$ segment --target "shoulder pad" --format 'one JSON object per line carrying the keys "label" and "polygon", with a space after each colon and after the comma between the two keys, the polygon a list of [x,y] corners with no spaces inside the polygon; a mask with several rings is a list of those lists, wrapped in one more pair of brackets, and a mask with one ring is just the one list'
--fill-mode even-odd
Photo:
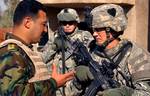
{"label": "shoulder pad", "polygon": [[77,32],[82,33],[80,32],[86,33],[84,32],[89,33],[91,33],[89,31],[85,30],[77,30]]}

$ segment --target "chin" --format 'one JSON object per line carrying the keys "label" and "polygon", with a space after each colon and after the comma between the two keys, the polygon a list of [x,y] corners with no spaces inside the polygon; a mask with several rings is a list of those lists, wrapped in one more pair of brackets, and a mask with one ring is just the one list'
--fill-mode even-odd
{"label": "chin", "polygon": [[37,41],[33,41],[32,44],[35,44],[41,42],[39,40]]}
{"label": "chin", "polygon": [[64,31],[67,33],[72,33],[72,31]]}
{"label": "chin", "polygon": [[96,44],[99,46],[100,46],[104,43],[97,42]]}
{"label": "chin", "polygon": [[37,42],[32,42],[32,44],[35,44],[39,42]]}
{"label": "chin", "polygon": [[69,33],[73,32],[73,30],[65,30],[65,32]]}

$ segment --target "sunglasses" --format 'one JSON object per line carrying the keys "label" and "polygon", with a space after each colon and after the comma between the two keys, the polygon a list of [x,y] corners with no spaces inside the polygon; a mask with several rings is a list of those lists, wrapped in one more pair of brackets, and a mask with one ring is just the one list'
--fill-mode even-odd
{"label": "sunglasses", "polygon": [[100,31],[107,29],[105,28],[93,28],[93,32],[102,32]]}
{"label": "sunglasses", "polygon": [[68,24],[69,25],[73,25],[77,22],[75,21],[61,21],[60,23],[61,25],[66,26]]}

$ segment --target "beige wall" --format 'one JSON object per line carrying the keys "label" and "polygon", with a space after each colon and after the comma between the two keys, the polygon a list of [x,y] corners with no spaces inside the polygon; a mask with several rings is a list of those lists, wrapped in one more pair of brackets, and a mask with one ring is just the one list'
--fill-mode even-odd
{"label": "beige wall", "polygon": [[87,3],[85,4],[92,3],[124,3],[131,4],[135,4],[135,1],[137,0],[38,0],[41,2],[45,4],[50,4],[48,5],[57,4],[62,4],[75,3],[79,3],[77,4],[82,3]]}
{"label": "beige wall", "polygon": [[127,13],[128,21],[128,26],[126,30],[125,31],[125,35],[124,33],[123,37],[131,39],[131,40],[136,42],[142,47],[147,49],[149,45],[148,42],[148,8],[149,0],[38,0],[47,6],[49,10],[48,15],[51,19],[50,20],[50,26],[53,31],[56,30],[57,26],[57,21],[56,16],[59,11],[63,8],[70,7],[76,9],[79,14],[80,14],[81,20],[83,16],[83,7],[87,5],[94,7],[104,3],[116,3],[120,5],[124,8],[126,13]]}
{"label": "beige wall", "polygon": [[149,0],[136,0],[135,12],[136,14],[136,42],[137,42],[142,46],[145,48],[148,48],[148,46],[150,42],[148,42],[148,4]]}

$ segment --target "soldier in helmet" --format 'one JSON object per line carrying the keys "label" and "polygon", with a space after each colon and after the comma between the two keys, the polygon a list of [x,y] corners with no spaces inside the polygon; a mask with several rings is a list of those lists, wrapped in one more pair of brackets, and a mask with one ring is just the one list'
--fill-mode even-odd
{"label": "soldier in helmet", "polygon": [[[66,9],[62,9],[57,15],[57,18],[59,22],[60,26],[56,32],[54,34],[54,38],[48,41],[48,42],[44,48],[43,49],[43,54],[42,56],[44,61],[46,62],[50,72],[51,70],[52,61],[53,62],[57,62],[58,64],[58,70],[60,73],[69,71],[73,69],[74,71],[74,67],[77,66],[72,57],[74,49],[75,50],[76,50],[75,46],[74,48],[72,47],[77,45],[76,44],[75,42],[78,40],[84,44],[86,47],[93,39],[93,37],[90,32],[81,30],[79,30],[77,26],[80,21],[79,17],[76,11],[77,10],[75,10],[71,8],[64,8]],[[70,81],[66,83],[65,92],[66,95],[69,96],[73,95],[75,93],[71,91],[71,89],[72,81]],[[63,92],[59,90],[61,93]],[[65,60],[63,59],[64,57],[65,59]],[[65,61],[65,65],[64,63]]]}
{"label": "soldier in helmet", "polygon": [[40,39],[41,35],[47,31],[46,20],[47,22],[46,10],[44,6],[39,2],[35,0],[22,0],[17,6],[14,13],[13,20],[14,25],[13,26],[12,31],[13,32],[6,35],[6,40],[1,43],[0,44],[0,96],[55,96],[56,89],[61,86],[68,80],[69,80],[73,77],[74,73],[75,72],[70,72],[63,75],[56,72],[56,66],[53,66],[53,71],[52,76],[49,74],[47,68],[43,62],[42,59],[37,52],[33,51],[32,46],[33,48],[32,44],[37,43]]}
{"label": "soldier in helmet", "polygon": [[[90,52],[92,56],[93,59],[100,65],[106,64],[105,65],[105,66],[109,65],[108,68],[112,68],[112,79],[118,82],[118,87],[112,88],[111,87],[106,90],[101,90],[100,87],[97,94],[102,93],[99,91],[103,91],[103,96],[150,96],[150,85],[149,87],[150,81],[150,73],[149,75],[150,69],[150,62],[149,58],[150,54],[146,51],[141,48],[136,44],[126,39],[122,39],[118,36],[122,35],[127,26],[127,18],[122,7],[118,5],[112,4],[105,4],[94,8],[91,12],[91,14],[93,17],[92,23],[93,33],[96,43],[91,45],[91,49]],[[78,70],[76,70],[76,74],[79,81],[82,82],[87,82],[86,75],[89,74],[89,70],[85,70],[88,72],[83,72],[83,69],[88,67],[83,65],[79,67],[78,66]],[[81,72],[83,73],[85,74],[81,74]],[[93,81],[95,80],[91,80],[91,82]]]}

